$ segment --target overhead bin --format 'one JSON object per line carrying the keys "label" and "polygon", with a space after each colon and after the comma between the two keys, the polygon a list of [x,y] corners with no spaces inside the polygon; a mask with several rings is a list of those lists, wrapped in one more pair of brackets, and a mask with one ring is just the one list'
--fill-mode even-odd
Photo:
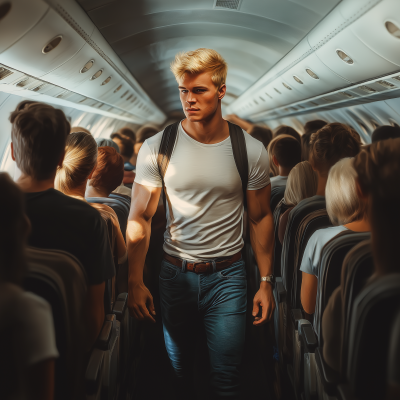
{"label": "overhead bin", "polygon": [[28,2],[25,0],[0,1],[0,58],[2,53],[22,37],[36,25],[49,9],[48,5],[44,2],[39,0],[31,0]]}

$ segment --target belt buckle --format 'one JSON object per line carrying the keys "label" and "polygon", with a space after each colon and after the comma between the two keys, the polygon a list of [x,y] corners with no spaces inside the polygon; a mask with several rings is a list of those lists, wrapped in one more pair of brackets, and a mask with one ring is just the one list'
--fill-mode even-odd
{"label": "belt buckle", "polygon": [[192,272],[195,273],[199,273],[197,272],[196,271],[196,265],[198,265],[202,263],[200,262],[193,262],[193,268]]}

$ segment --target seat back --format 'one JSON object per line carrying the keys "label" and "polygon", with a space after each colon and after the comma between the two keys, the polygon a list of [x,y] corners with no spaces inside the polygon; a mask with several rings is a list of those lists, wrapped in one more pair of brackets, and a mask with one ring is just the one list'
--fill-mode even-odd
{"label": "seat back", "polygon": [[400,273],[383,276],[376,279],[365,287],[357,297],[353,306],[353,316],[350,328],[348,365],[347,366],[347,377],[351,390],[356,397],[364,400],[385,398],[386,384],[388,375],[387,366],[389,346],[391,336],[390,332],[398,312],[400,304]]}
{"label": "seat back", "polygon": [[273,214],[276,207],[282,199],[283,199],[286,187],[287,186],[279,186],[271,189],[271,194],[270,203],[271,211]]}
{"label": "seat back", "polygon": [[79,380],[83,373],[83,361],[84,347],[82,325],[83,318],[82,311],[87,289],[85,273],[79,261],[73,256],[66,252],[57,250],[47,250],[32,248],[27,248],[28,271],[24,281],[24,286],[26,290],[30,291],[43,298],[50,304],[53,316],[57,347],[60,357],[56,360],[55,377],[55,399],[67,399],[74,398],[79,390]]}
{"label": "seat back", "polygon": [[281,277],[281,262],[282,244],[281,244],[278,236],[279,228],[279,223],[281,215],[290,207],[285,204],[282,199],[275,208],[273,212],[274,226],[274,246],[273,269],[273,273],[275,277]]}

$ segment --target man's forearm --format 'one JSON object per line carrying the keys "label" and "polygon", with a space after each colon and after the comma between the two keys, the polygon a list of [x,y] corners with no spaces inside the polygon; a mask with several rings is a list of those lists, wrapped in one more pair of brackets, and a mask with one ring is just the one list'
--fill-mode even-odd
{"label": "man's forearm", "polygon": [[151,220],[146,220],[143,218],[136,218],[128,221],[126,239],[127,237],[127,243],[129,266],[129,282],[143,282],[143,272],[146,255],[148,250],[151,232]]}

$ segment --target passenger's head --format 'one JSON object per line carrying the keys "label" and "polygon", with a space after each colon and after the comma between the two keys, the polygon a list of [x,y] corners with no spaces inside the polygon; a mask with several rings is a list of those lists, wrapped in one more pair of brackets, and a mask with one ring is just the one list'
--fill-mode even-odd
{"label": "passenger's head", "polygon": [[98,150],[97,165],[88,184],[103,193],[108,197],[110,193],[116,189],[122,182],[124,175],[124,162],[121,155],[117,153],[115,149],[111,147],[100,147]]}
{"label": "passenger's head", "polygon": [[117,143],[110,139],[104,138],[97,138],[96,140],[95,138],[98,147],[103,147],[107,146],[112,147],[118,152],[116,153],[120,153],[120,151],[119,147]]}
{"label": "passenger's head", "polygon": [[322,120],[311,120],[313,121],[308,121],[304,126],[304,132],[307,133],[312,133],[316,132],[320,129],[327,125],[327,122]]}
{"label": "passenger's head", "polygon": [[327,124],[328,123],[322,120],[313,120],[308,122],[307,122],[304,127],[304,133],[301,137],[302,151],[302,160],[307,161],[309,160],[310,146],[310,139],[312,134],[316,132]]}
{"label": "passenger's head", "polygon": [[340,123],[330,123],[311,135],[310,144],[310,156],[309,160],[311,164],[320,176],[327,176],[331,167],[339,160],[346,157],[353,157],[359,153],[361,146],[361,142],[359,134],[348,126]]}
{"label": "passenger's head", "polygon": [[372,231],[372,239],[375,267],[378,273],[382,274],[396,272],[400,272],[399,254],[398,256],[400,245],[400,187],[399,183],[400,169],[400,138],[380,141],[364,147],[354,160],[354,164],[361,193],[368,198],[368,215],[370,220]]}
{"label": "passenger's head", "polygon": [[130,140],[134,143],[136,142],[136,137],[135,132],[131,129],[127,127],[125,127],[118,130],[118,134],[119,134],[123,137]]}
{"label": "passenger's head", "polygon": [[374,130],[371,137],[372,143],[374,143],[379,141],[388,139],[393,138],[400,138],[400,129],[399,127],[387,126],[380,126]]}
{"label": "passenger's head", "polygon": [[313,196],[316,194],[318,183],[318,177],[316,173],[312,168],[310,163],[307,161],[303,161],[294,166],[290,172],[288,176],[284,197],[285,204],[289,206],[295,206],[302,200]]}
{"label": "passenger's head", "polygon": [[292,138],[291,136],[287,135],[280,135],[280,136],[273,139],[272,140],[269,145],[267,149],[268,151],[269,161],[270,171],[272,172],[273,176],[275,176],[279,175],[279,170],[278,166],[274,164],[273,158],[275,147],[278,141],[282,139],[283,138]]}
{"label": "passenger's head", "polygon": [[123,137],[117,133],[114,133],[110,135],[111,139],[118,145],[120,153],[126,163],[133,156],[134,152],[134,145],[132,141]]}
{"label": "passenger's head", "polygon": [[55,183],[56,188],[65,194],[70,195],[83,188],[83,193],[86,186],[87,180],[91,178],[93,172],[96,166],[98,150],[96,141],[91,135],[84,132],[77,132],[69,135],[68,136],[65,149],[65,156],[62,166],[58,168]]}
{"label": "passenger's head", "polygon": [[353,158],[344,158],[339,161],[330,169],[326,187],[326,208],[331,222],[335,225],[344,225],[363,218],[366,210],[365,208],[366,204],[357,192],[356,179],[357,175],[353,165]]}
{"label": "passenger's head", "polygon": [[292,168],[301,161],[301,145],[299,141],[290,136],[281,135],[274,139],[276,140],[271,154],[273,163],[278,167],[280,174],[287,176]]}
{"label": "passenger's head", "polygon": [[281,126],[276,130],[274,134],[274,138],[284,134],[287,135],[291,136],[300,142],[301,142],[301,137],[299,133],[293,128],[292,127],[283,125],[284,126]]}
{"label": "passenger's head", "polygon": [[272,131],[268,128],[257,125],[253,126],[250,132],[249,132],[251,136],[263,143],[264,147],[267,148],[272,139]]}
{"label": "passenger's head", "polygon": [[21,101],[17,106],[15,111],[21,111],[33,104],[41,104],[35,101],[27,100],[23,100],[25,101]]}
{"label": "passenger's head", "polygon": [[92,133],[87,129],[79,126],[75,126],[77,127],[71,127],[70,132],[70,133],[83,132],[90,134]]}
{"label": "passenger's head", "polygon": [[10,119],[12,126],[11,134],[13,158],[22,173],[40,181],[53,178],[56,171],[57,167],[62,161],[65,149],[65,142],[70,130],[70,126],[63,112],[48,105],[41,103],[36,103],[23,106],[21,109],[20,104],[15,111],[11,113]]}
{"label": "passenger's head", "polygon": [[153,136],[159,132],[159,130],[155,127],[151,125],[144,125],[137,131],[136,138],[137,138],[136,142],[134,146],[134,153],[137,155],[143,143],[149,138]]}
{"label": "passenger's head", "polygon": [[208,118],[221,110],[221,101],[226,92],[226,88],[227,64],[220,54],[212,49],[201,48],[194,51],[183,52],[176,55],[175,59],[171,65],[171,69],[179,85],[180,98],[184,112],[188,120],[195,122],[203,120]]}
{"label": "passenger's head", "polygon": [[17,185],[15,184],[7,173],[2,172],[0,175],[0,209],[3,211],[0,226],[0,282],[8,282],[20,284],[25,270],[25,250],[26,240],[30,230],[30,223],[25,213],[25,206],[23,194]]}

